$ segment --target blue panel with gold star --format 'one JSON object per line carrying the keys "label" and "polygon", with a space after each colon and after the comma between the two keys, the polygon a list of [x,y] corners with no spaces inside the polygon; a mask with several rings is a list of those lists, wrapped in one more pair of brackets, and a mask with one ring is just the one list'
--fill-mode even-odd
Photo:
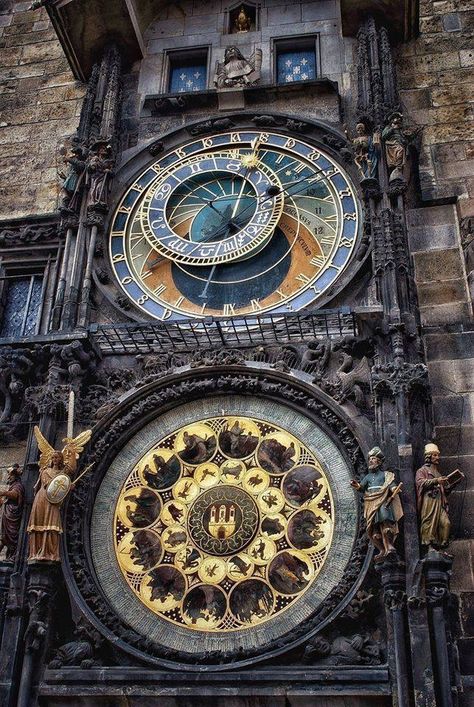
{"label": "blue panel with gold star", "polygon": [[316,77],[316,59],[314,51],[297,51],[295,52],[282,52],[278,54],[277,67],[278,83],[286,83],[298,81],[314,80]]}
{"label": "blue panel with gold star", "polygon": [[206,89],[206,65],[200,65],[198,66],[173,67],[171,71],[170,84],[170,93],[176,93],[191,92],[202,91]]}

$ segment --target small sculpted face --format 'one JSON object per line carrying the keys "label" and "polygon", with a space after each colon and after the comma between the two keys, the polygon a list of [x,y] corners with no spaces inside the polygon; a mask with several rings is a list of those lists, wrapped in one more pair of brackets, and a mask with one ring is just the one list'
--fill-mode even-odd
{"label": "small sculpted face", "polygon": [[440,454],[439,452],[432,452],[431,455],[431,463],[439,466]]}
{"label": "small sculpted face", "polygon": [[356,131],[358,136],[362,136],[366,134],[365,125],[362,123],[358,123],[356,126]]}
{"label": "small sculpted face", "polygon": [[62,453],[58,451],[54,451],[52,455],[51,460],[51,465],[58,468],[63,468],[64,464],[64,458]]}
{"label": "small sculpted face", "polygon": [[378,457],[374,456],[370,456],[368,460],[368,464],[369,470],[374,471],[381,465],[381,461]]}

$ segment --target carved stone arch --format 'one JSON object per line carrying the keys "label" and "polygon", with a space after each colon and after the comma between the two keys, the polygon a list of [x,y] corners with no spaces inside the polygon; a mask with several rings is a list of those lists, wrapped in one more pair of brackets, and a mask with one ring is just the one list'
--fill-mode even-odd
{"label": "carved stone arch", "polygon": [[371,442],[362,430],[356,430],[344,411],[331,399],[313,386],[276,371],[252,371],[236,365],[231,371],[221,366],[213,369],[211,377],[206,369],[183,372],[169,376],[124,396],[120,402],[95,428],[89,454],[83,459],[84,467],[94,462],[94,468],[75,489],[65,509],[64,572],[73,602],[90,623],[110,642],[138,660],[175,669],[224,670],[277,656],[303,643],[331,622],[351,600],[360,586],[368,569],[371,554],[367,546],[359,502],[354,520],[354,540],[340,580],[307,620],[298,625],[291,632],[268,643],[263,650],[239,650],[189,654],[179,650],[165,648],[131,628],[111,607],[100,584],[92,559],[90,530],[93,507],[99,487],[110,465],[120,449],[149,422],[188,402],[225,395],[245,396],[276,403],[298,412],[327,434],[345,459],[352,474],[359,476],[365,472],[364,454]]}

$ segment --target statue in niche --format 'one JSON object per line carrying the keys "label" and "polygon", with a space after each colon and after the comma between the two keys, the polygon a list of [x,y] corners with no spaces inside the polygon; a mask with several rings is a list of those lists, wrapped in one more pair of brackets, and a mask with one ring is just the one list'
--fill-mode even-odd
{"label": "statue in niche", "polygon": [[399,496],[402,485],[395,482],[394,472],[382,470],[385,457],[380,447],[375,447],[368,452],[368,473],[359,481],[353,480],[349,483],[356,490],[364,493],[364,516],[366,520],[367,532],[370,541],[379,551],[375,558],[375,562],[380,562],[390,555],[396,552],[394,543],[399,531],[397,522],[404,516]]}
{"label": "statue in niche", "polygon": [[382,142],[384,143],[387,166],[389,171],[389,181],[404,180],[404,176],[403,172],[406,161],[408,141],[407,137],[403,128],[403,117],[401,113],[396,112],[391,115],[389,119],[389,123],[382,132]]}
{"label": "statue in niche", "polygon": [[420,535],[422,547],[438,550],[447,546],[449,541],[450,527],[447,496],[456,485],[466,477],[457,469],[447,476],[442,476],[438,469],[440,457],[440,451],[436,444],[428,443],[424,449],[424,465],[417,470],[415,478],[418,510],[420,522]]}
{"label": "statue in niche", "polygon": [[352,137],[345,131],[352,143],[354,154],[354,161],[358,169],[362,179],[377,179],[378,153],[378,148],[380,140],[379,132],[371,135],[364,121],[356,124],[356,136]]}
{"label": "statue in niche", "polygon": [[72,478],[76,470],[78,457],[91,437],[91,430],[87,430],[81,433],[75,438],[64,438],[65,445],[62,451],[55,450],[46,440],[36,425],[34,430],[40,453],[39,468],[39,477],[35,487],[36,492],[31,511],[27,529],[29,536],[29,545],[28,562],[39,562],[43,561],[56,562],[60,561],[60,536],[63,531],[60,511],[61,505],[68,493],[74,486]]}
{"label": "statue in niche", "polygon": [[235,20],[235,32],[240,33],[246,32],[250,31],[251,27],[251,18],[247,14],[243,5],[241,7],[238,14]]}
{"label": "statue in niche", "polygon": [[87,206],[107,205],[108,201],[109,180],[112,175],[112,170],[114,162],[112,155],[112,148],[108,141],[104,139],[99,139],[91,146],[91,154],[87,162],[87,183],[89,187],[87,202]]}
{"label": "statue in niche", "polygon": [[79,197],[82,187],[86,165],[86,150],[75,139],[69,152],[65,157],[64,161],[67,166],[67,170],[65,174],[60,171],[60,175],[64,180],[61,189],[60,197],[61,201],[60,207],[75,211],[79,204]]}
{"label": "statue in niche", "polygon": [[226,48],[223,63],[216,62],[216,69],[214,79],[214,84],[219,88],[242,87],[255,84],[260,80],[262,59],[262,50],[257,48],[247,60],[236,46],[230,46]]}
{"label": "statue in niche", "polygon": [[13,561],[17,549],[25,492],[24,486],[20,478],[22,471],[18,464],[9,467],[7,479],[8,488],[0,493],[0,506],[3,506],[3,510],[1,526],[0,553],[6,547],[6,561]]}

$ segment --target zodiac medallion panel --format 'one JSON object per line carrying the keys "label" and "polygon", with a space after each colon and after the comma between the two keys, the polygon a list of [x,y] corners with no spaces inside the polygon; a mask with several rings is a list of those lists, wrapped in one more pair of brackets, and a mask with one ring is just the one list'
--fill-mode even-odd
{"label": "zodiac medallion panel", "polygon": [[[343,567],[342,555],[350,553],[350,531],[341,546],[332,549],[335,560],[332,579],[328,582],[326,564],[334,541],[336,522],[338,510],[334,498],[334,485],[341,470],[341,455],[331,457],[328,437],[317,428],[322,444],[322,455],[308,437],[308,419],[273,403],[270,416],[264,414],[265,403],[238,405],[244,410],[228,412],[228,400],[220,406],[214,400],[182,406],[189,413],[172,429],[173,420],[168,419],[153,443],[137,455],[141,440],[133,440],[126,451],[128,472],[115,473],[112,486],[100,488],[93,521],[95,562],[104,587],[115,605],[123,605],[123,596],[135,596],[134,605],[143,607],[132,619],[144,634],[152,626],[160,640],[173,647],[186,642],[186,635],[204,633],[222,642],[233,633],[241,645],[244,634],[268,623],[272,635],[308,615],[337,580],[337,574]],[[105,525],[104,508],[113,529],[108,539],[121,580],[104,563],[103,544],[97,539]],[[297,417],[305,434],[298,434],[298,425],[285,426],[285,417]],[[191,419],[193,407],[211,413]],[[151,424],[146,438],[152,439],[151,428],[157,433],[161,425]],[[175,411],[166,414],[176,422],[181,418]],[[113,486],[115,499],[107,502]],[[332,457],[333,469],[327,467]]]}

